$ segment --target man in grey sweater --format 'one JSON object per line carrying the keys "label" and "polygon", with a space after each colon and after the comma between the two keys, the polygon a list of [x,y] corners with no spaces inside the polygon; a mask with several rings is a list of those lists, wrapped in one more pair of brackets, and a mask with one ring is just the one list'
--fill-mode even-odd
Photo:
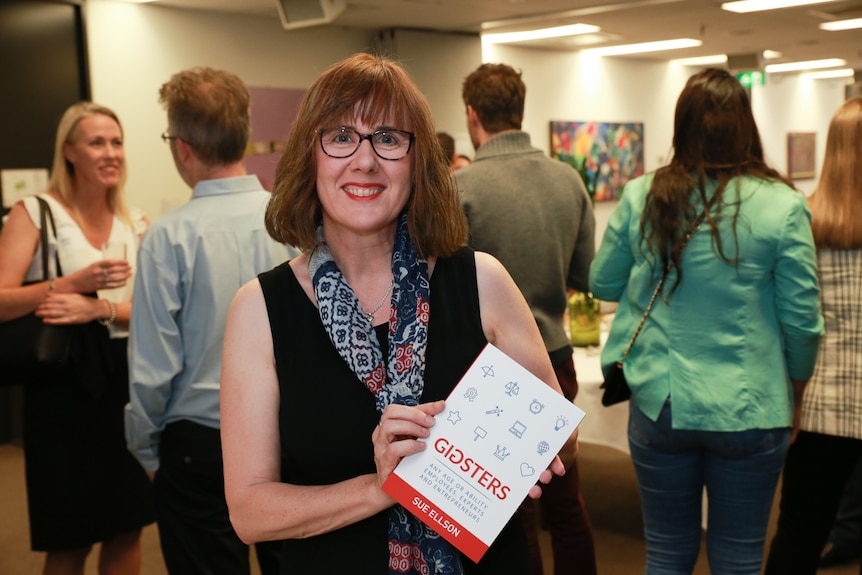
{"label": "man in grey sweater", "polygon": [[[464,211],[470,227],[470,244],[474,249],[492,254],[506,267],[528,302],[538,325],[563,392],[572,401],[578,391],[570,341],[565,332],[563,318],[567,305],[568,289],[587,292],[589,268],[595,252],[595,221],[591,201],[579,174],[569,166],[549,158],[540,150],[531,146],[529,134],[521,130],[526,89],[519,72],[504,64],[483,64],[464,80],[462,93],[467,115],[467,125],[476,154],[471,165],[454,173]],[[596,571],[594,543],[591,525],[580,493],[577,464],[575,460],[567,462],[567,473],[543,488],[543,495],[539,500],[543,519],[551,534],[555,574],[570,573],[594,575]],[[520,510],[530,536],[534,575],[543,574],[534,517],[534,500],[527,500]]]}

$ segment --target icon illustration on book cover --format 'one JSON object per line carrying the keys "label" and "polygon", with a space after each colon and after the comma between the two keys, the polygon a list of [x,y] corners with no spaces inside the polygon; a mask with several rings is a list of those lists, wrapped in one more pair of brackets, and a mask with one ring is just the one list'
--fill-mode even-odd
{"label": "icon illustration on book cover", "polygon": [[546,468],[584,417],[585,413],[490,343],[489,343],[446,400],[446,409],[426,440],[429,449],[402,459],[383,487],[392,497],[472,559],[478,561],[517,509],[535,483],[540,472]]}

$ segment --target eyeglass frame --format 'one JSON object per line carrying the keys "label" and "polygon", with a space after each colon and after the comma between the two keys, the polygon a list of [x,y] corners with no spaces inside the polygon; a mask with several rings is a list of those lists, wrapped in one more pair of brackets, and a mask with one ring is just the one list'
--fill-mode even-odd
{"label": "eyeglass frame", "polygon": [[169,134],[169,130],[165,130],[161,135],[161,139],[166,143],[169,143],[170,141],[179,139],[179,137],[174,135]]}
{"label": "eyeglass frame", "polygon": [[[364,140],[368,140],[371,147],[374,152],[380,159],[388,161],[398,161],[405,158],[409,153],[416,138],[415,133],[403,130],[388,128],[380,129],[364,135],[354,128],[346,126],[322,128],[317,130],[318,138],[321,149],[327,156],[338,159],[344,159],[353,156],[359,149]],[[350,153],[344,156],[336,156],[330,153],[326,150],[322,139],[323,133],[330,130],[349,130],[356,133],[359,137],[355,149]],[[398,158],[387,158],[381,155],[375,148],[373,137],[383,133],[395,133],[395,132],[408,135],[408,145],[404,155]]]}

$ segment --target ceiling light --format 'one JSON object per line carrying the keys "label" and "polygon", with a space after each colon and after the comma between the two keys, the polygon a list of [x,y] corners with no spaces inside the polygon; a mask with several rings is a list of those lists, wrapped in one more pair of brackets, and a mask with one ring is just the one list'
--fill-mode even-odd
{"label": "ceiling light", "polygon": [[688,48],[701,46],[702,42],[698,40],[684,38],[679,39],[624,45],[613,46],[583,50],[582,52],[602,56],[610,56],[654,52],[668,50]]}
{"label": "ceiling light", "polygon": [[853,19],[841,20],[823,23],[819,24],[819,28],[824,30],[831,31],[849,30],[850,29],[862,28],[862,18],[855,18]]}
{"label": "ceiling light", "polygon": [[818,71],[819,72],[811,72],[802,74],[803,77],[814,79],[846,78],[854,76],[854,70],[851,68],[842,68],[842,69]]}
{"label": "ceiling light", "polygon": [[780,51],[776,51],[767,49],[762,51],[762,57],[765,59],[776,59],[782,57],[782,53]]}
{"label": "ceiling light", "polygon": [[739,0],[741,1],[725,2],[721,4],[721,8],[728,11],[739,13],[744,13],[785,8],[816,4],[837,1],[835,0]]}
{"label": "ceiling light", "polygon": [[791,72],[796,71],[845,66],[847,64],[846,60],[838,58],[829,59],[806,61],[777,64],[770,64],[765,67],[765,71],[769,73]]}
{"label": "ceiling light", "polygon": [[671,60],[672,63],[684,66],[706,66],[718,64],[723,64],[727,62],[727,54],[717,54],[706,56],[676,59]]}
{"label": "ceiling light", "polygon": [[600,27],[579,23],[577,24],[533,30],[503,33],[486,34],[482,35],[482,42],[489,44],[509,43],[572,36],[594,33],[600,31]]}

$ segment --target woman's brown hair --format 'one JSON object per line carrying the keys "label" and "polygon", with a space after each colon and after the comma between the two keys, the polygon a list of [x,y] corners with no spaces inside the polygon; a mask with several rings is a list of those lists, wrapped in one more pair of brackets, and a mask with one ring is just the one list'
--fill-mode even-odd
{"label": "woman's brown hair", "polygon": [[677,268],[677,278],[669,293],[672,293],[682,279],[680,240],[705,207],[714,208],[707,212],[704,222],[710,228],[713,245],[718,258],[736,264],[738,255],[728,256],[719,232],[718,219],[725,204],[735,205],[732,228],[735,242],[739,207],[739,181],[732,191],[736,196],[727,201],[728,183],[735,178],[745,176],[782,181],[792,188],[791,182],[766,164],[760,136],[754,119],[748,94],[735,77],[724,69],[708,68],[691,76],[679,96],[675,113],[673,143],[673,156],[670,163],[656,171],[641,218],[640,229],[648,250],[661,258],[662,269],[671,263]]}
{"label": "woman's brown hair", "polygon": [[415,141],[409,155],[401,161],[413,161],[413,180],[411,193],[406,206],[409,233],[421,258],[450,255],[467,240],[467,228],[447,162],[437,138],[431,110],[426,100],[401,64],[390,59],[363,53],[352,56],[334,65],[320,76],[306,93],[276,169],[275,180],[265,219],[266,229],[275,240],[306,250],[313,249],[317,243],[317,227],[322,217],[322,207],[316,191],[316,148],[319,144],[319,128],[341,126],[357,118],[368,125],[378,125],[383,122],[397,122],[396,128],[415,133]]}

